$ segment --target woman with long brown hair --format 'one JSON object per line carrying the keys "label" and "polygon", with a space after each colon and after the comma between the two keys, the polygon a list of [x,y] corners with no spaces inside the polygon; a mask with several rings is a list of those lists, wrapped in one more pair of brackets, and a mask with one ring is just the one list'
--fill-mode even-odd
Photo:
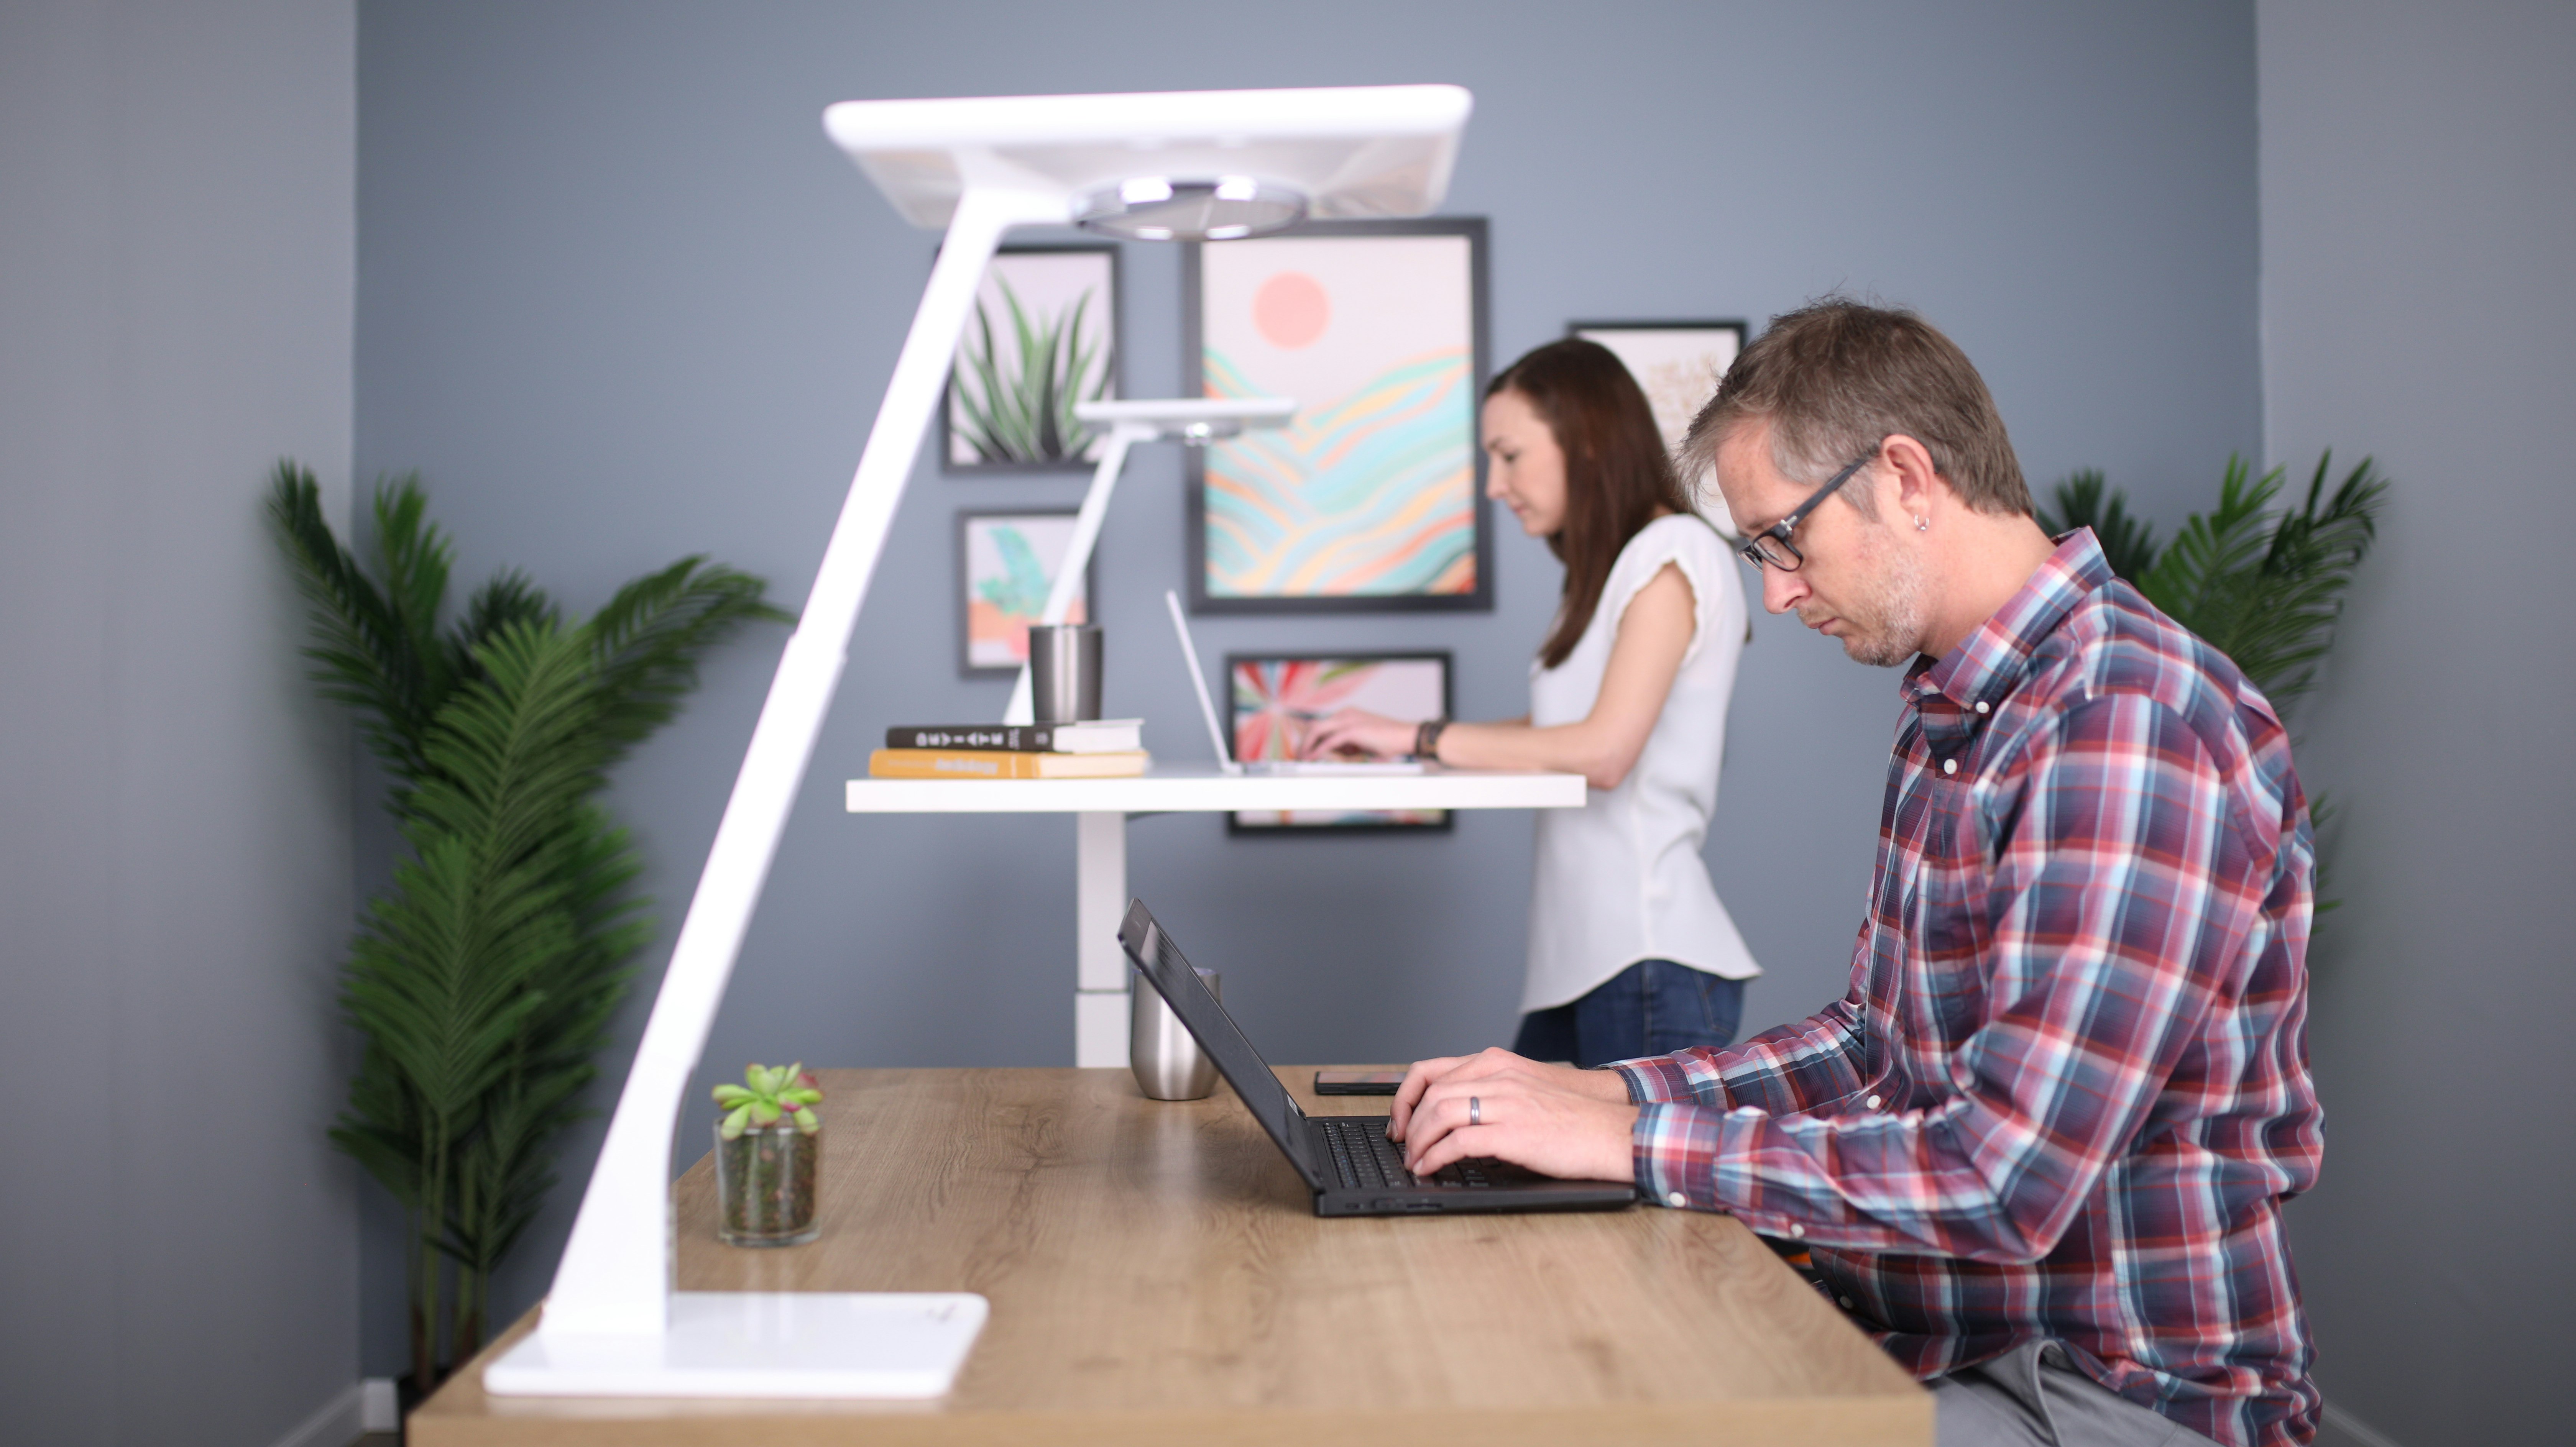
{"label": "woman with long brown hair", "polygon": [[1748,610],[1724,543],[1688,504],[1640,388],[1612,352],[1572,338],[1536,348],[1491,380],[1480,412],[1490,495],[1510,506],[1527,534],[1544,538],[1566,569],[1560,608],[1531,668],[1531,713],[1505,722],[1408,723],[1349,708],[1321,721],[1306,739],[1307,754],[1413,755],[1453,766],[1579,771],[1592,786],[1583,810],[1539,810],[1528,963],[1518,1054],[1585,1065],[1731,1042],[1740,1017],[1743,981],[1759,972],[1712,886],[1699,852],[1715,802],[1726,712]]}

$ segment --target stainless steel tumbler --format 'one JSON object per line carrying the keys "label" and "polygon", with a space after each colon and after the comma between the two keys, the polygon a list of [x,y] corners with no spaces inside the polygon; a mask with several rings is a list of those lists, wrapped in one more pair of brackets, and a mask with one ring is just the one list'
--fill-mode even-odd
{"label": "stainless steel tumbler", "polygon": [[[1159,1100],[1194,1100],[1210,1095],[1217,1077],[1216,1066],[1150,983],[1131,978],[1130,1062],[1132,1071],[1144,1096]],[[1211,993],[1221,998],[1221,982],[1217,971],[1202,968],[1195,971]]]}
{"label": "stainless steel tumbler", "polygon": [[1034,722],[1066,722],[1101,718],[1102,632],[1096,624],[1066,624],[1062,625],[1034,625],[1027,629]]}

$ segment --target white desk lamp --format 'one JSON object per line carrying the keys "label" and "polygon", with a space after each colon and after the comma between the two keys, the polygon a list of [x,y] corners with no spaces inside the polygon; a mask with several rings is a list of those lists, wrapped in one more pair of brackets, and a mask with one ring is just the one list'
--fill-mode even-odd
{"label": "white desk lamp", "polygon": [[[825,111],[825,129],[910,222],[947,231],[797,628],[787,643],[680,932],[536,1331],[487,1369],[485,1389],[503,1395],[926,1397],[946,1392],[980,1329],[987,1305],[974,1294],[674,1293],[670,1151],[683,1100],[844,663],[847,642],[989,258],[1012,226],[1073,224],[1126,239],[1219,241],[1271,231],[1313,217],[1398,217],[1427,214],[1443,198],[1472,97],[1457,86],[845,102]],[[1132,421],[1159,436],[1173,403],[1130,403]],[[1065,568],[1049,601],[1058,619],[1080,567]]]}
{"label": "white desk lamp", "polygon": [[[1239,434],[1247,426],[1281,426],[1295,413],[1295,401],[1281,398],[1206,398],[1192,399],[1102,401],[1076,404],[1073,412],[1083,422],[1109,425],[1097,467],[1038,621],[1041,626],[1063,623],[1091,554],[1128,451],[1136,443],[1166,437],[1194,447]],[[1023,725],[1034,721],[1030,665],[1023,663],[1002,722]]]}

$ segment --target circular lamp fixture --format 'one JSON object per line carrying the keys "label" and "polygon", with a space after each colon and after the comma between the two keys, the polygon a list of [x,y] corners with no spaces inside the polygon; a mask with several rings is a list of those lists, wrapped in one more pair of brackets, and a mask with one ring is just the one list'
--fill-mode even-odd
{"label": "circular lamp fixture", "polygon": [[1238,176],[1204,181],[1142,176],[1091,191],[1076,202],[1075,220],[1082,228],[1121,239],[1164,241],[1221,241],[1268,233],[1294,225],[1307,216],[1307,197],[1291,188]]}

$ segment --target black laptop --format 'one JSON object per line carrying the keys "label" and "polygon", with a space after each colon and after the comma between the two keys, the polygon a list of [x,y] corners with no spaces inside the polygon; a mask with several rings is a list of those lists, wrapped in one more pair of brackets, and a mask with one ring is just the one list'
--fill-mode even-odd
{"label": "black laptop", "polygon": [[1616,1209],[1632,1203],[1636,1192],[1630,1182],[1558,1180],[1497,1160],[1459,1161],[1429,1177],[1412,1176],[1404,1167],[1402,1148],[1387,1139],[1388,1116],[1306,1116],[1140,900],[1134,901],[1124,919],[1118,937],[1139,975],[1164,998],[1313,1192],[1314,1210],[1320,1216],[1476,1212]]}

